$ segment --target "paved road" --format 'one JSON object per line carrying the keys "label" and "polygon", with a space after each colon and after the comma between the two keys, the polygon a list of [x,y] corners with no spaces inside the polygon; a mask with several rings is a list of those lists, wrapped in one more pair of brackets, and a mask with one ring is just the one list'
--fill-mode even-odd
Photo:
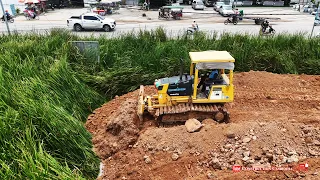
{"label": "paved road", "polygon": [[[114,18],[117,22],[117,26],[115,31],[111,32],[95,31],[73,32],[81,36],[99,36],[114,37],[124,33],[133,32],[131,31],[137,32],[142,29],[151,30],[160,26],[165,28],[169,35],[175,36],[183,34],[195,19],[199,26],[200,30],[207,32],[217,32],[220,34],[224,32],[258,34],[260,27],[259,25],[255,25],[252,20],[245,20],[237,25],[224,25],[223,22],[226,18],[224,18],[219,15],[210,8],[203,11],[195,11],[188,6],[184,10],[184,15],[183,20],[175,21],[177,20],[158,20],[157,16],[158,12],[156,11],[141,11],[134,9],[128,9],[124,8],[119,11],[119,14],[115,14],[107,17]],[[256,13],[263,14],[277,14],[281,13],[293,15],[279,15],[275,16],[269,15],[260,15],[260,17],[271,17],[282,18],[278,21],[270,21],[277,33],[310,33],[313,25],[314,16],[300,13],[289,8],[240,8],[244,10],[245,14],[252,14]],[[20,16],[15,19],[15,23],[10,23],[10,29],[22,33],[33,31],[42,32],[46,32],[52,28],[66,28],[66,20],[73,15],[78,15],[88,11],[84,8],[82,9],[64,9],[52,11],[44,15],[40,16],[40,20],[34,20],[28,21],[22,16]],[[6,31],[5,23],[0,23],[0,32],[5,33]],[[142,13],[146,13],[151,20],[147,20],[147,17],[142,17]],[[315,34],[319,33],[319,27],[315,27]]]}

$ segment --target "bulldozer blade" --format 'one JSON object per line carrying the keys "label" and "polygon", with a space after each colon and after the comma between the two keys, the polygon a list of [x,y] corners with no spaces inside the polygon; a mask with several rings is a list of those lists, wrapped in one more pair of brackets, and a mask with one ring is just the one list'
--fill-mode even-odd
{"label": "bulldozer blade", "polygon": [[138,98],[137,113],[138,116],[140,121],[139,124],[141,125],[143,122],[143,114],[145,109],[144,94],[144,87],[142,84],[140,87]]}

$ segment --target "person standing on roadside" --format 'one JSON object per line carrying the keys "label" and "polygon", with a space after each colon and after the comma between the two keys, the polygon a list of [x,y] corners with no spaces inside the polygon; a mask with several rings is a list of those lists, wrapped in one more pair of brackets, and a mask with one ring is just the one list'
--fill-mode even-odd
{"label": "person standing on roadside", "polygon": [[145,1],[143,5],[143,10],[147,10],[147,2]]}
{"label": "person standing on roadside", "polygon": [[195,30],[198,30],[198,25],[195,20],[192,24],[192,28]]}

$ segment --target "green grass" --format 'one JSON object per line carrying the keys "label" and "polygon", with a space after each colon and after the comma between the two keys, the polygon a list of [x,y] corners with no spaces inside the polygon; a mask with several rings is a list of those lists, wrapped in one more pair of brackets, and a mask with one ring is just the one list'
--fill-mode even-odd
{"label": "green grass", "polygon": [[[27,35],[0,36],[0,107],[1,116],[0,127],[0,179],[93,179],[97,177],[99,160],[92,151],[91,136],[85,129],[83,124],[90,113],[110,98],[138,88],[140,84],[152,84],[154,79],[166,76],[178,75],[179,69],[179,59],[183,57],[186,73],[189,69],[188,51],[219,50],[227,50],[236,58],[236,71],[263,70],[276,73],[311,74],[320,74],[320,45],[319,39],[307,39],[302,35],[280,35],[273,38],[257,37],[246,35],[238,35],[224,34],[221,38],[217,38],[216,34],[207,35],[203,33],[196,34],[193,39],[183,36],[176,39],[171,39],[166,36],[164,29],[158,29],[150,32],[142,31],[136,35],[130,34],[112,39],[90,37],[86,38],[81,38],[60,30],[54,30],[48,35],[27,34]],[[71,40],[99,40],[101,60],[99,64],[90,54],[84,56],[67,42]]]}
{"label": "green grass", "polygon": [[[83,67],[79,68],[78,72],[83,75],[85,80],[90,86],[94,86],[109,97],[116,95],[122,94],[130,90],[138,88],[139,84],[152,84],[154,79],[159,77],[176,75],[179,70],[180,58],[185,59],[185,71],[188,72],[190,62],[188,54],[189,51],[220,50],[227,50],[235,57],[236,61],[235,71],[242,71],[257,70],[277,73],[308,74],[320,74],[320,44],[319,39],[306,39],[303,34],[291,35],[280,35],[273,37],[263,37],[247,35],[236,35],[224,33],[220,38],[214,33],[209,35],[199,32],[193,39],[183,36],[176,39],[171,39],[166,36],[163,29],[158,29],[152,32],[142,31],[135,36],[129,34],[115,39],[106,39],[102,38],[98,39],[101,46],[101,62],[99,66],[100,69],[90,67],[81,61]],[[87,40],[95,40],[95,38],[84,38]],[[74,57],[70,59],[78,59]]]}
{"label": "green grass", "polygon": [[77,73],[72,70],[67,60],[68,49],[62,45],[66,42],[62,34],[49,36],[44,37],[33,35],[9,37],[5,36],[0,37],[2,42],[0,46],[2,54],[0,56],[0,100],[1,121],[0,124],[0,142],[1,146],[0,153],[0,175],[1,179],[78,179],[81,177],[94,178],[97,172],[98,164],[98,160],[91,150],[90,134],[84,128],[83,123],[90,112],[103,103],[103,96],[100,95],[81,81]]}

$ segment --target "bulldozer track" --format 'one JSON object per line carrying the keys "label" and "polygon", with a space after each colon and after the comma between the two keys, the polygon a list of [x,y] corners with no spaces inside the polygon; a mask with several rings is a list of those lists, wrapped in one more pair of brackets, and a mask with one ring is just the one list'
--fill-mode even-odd
{"label": "bulldozer track", "polygon": [[223,105],[202,104],[194,104],[182,103],[175,106],[170,106],[160,107],[156,112],[156,116],[159,116],[165,114],[172,114],[190,112],[194,111],[197,112],[217,112],[224,109]]}
{"label": "bulldozer track", "polygon": [[185,121],[191,118],[195,118],[199,120],[203,120],[209,118],[213,119],[219,122],[228,122],[229,120],[229,114],[223,104],[198,104],[180,103],[180,104],[173,106],[160,107],[160,108],[156,110],[155,116],[160,122],[165,123],[181,121]]}

